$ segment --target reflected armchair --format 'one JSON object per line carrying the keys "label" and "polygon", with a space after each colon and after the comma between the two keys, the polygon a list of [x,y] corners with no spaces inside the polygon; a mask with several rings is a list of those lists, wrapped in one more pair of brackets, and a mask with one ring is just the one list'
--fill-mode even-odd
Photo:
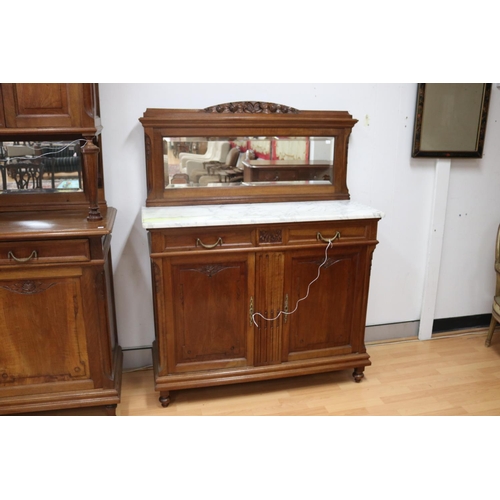
{"label": "reflected armchair", "polygon": [[190,178],[192,181],[201,185],[206,185],[212,182],[231,182],[235,180],[235,176],[239,176],[241,181],[243,177],[243,171],[236,168],[240,155],[240,151],[239,147],[233,147],[227,154],[224,162],[216,161],[205,162],[202,169],[193,171]]}
{"label": "reflected armchair", "polygon": [[197,182],[196,176],[197,177],[206,173],[206,165],[214,163],[224,163],[230,151],[230,142],[219,142],[217,147],[215,148],[214,153],[212,158],[207,160],[189,160],[187,161],[183,170],[189,177],[191,182]]}
{"label": "reflected armchair", "polygon": [[496,285],[495,296],[493,300],[492,317],[488,333],[485,344],[488,348],[491,344],[491,340],[496,326],[500,321],[500,225],[497,232],[495,252],[495,261],[496,281]]}
{"label": "reflected armchair", "polygon": [[[198,167],[204,162],[211,161],[221,161],[227,154],[230,148],[230,143],[226,141],[209,141],[207,145],[207,150],[204,154],[186,153],[180,153],[179,158],[182,170],[189,174],[188,169],[192,169]],[[187,167],[189,163],[191,166]]]}

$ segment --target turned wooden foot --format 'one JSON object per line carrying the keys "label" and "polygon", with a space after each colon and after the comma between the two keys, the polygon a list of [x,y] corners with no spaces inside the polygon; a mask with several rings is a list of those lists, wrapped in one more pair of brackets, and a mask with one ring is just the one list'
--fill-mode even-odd
{"label": "turned wooden foot", "polygon": [[362,368],[355,368],[353,374],[354,379],[356,383],[359,383],[364,377],[364,367],[360,367]]}
{"label": "turned wooden foot", "polygon": [[116,416],[116,411],[117,405],[107,405],[103,407],[105,408],[106,415],[111,416]]}
{"label": "turned wooden foot", "polygon": [[492,338],[497,322],[495,318],[495,317],[492,316],[489,329],[485,343],[485,346],[488,347],[492,344],[491,343]]}
{"label": "turned wooden foot", "polygon": [[166,408],[167,407],[169,406],[171,400],[170,399],[169,391],[163,391],[165,392],[160,392],[159,402],[161,403],[162,407]]}

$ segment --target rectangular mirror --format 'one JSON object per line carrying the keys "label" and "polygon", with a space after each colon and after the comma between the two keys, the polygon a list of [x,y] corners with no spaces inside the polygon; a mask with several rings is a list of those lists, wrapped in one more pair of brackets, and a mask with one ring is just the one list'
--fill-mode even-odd
{"label": "rectangular mirror", "polygon": [[481,83],[420,83],[418,87],[416,112],[412,153],[412,157],[482,157],[489,101],[491,89],[491,84]]}
{"label": "rectangular mirror", "polygon": [[0,142],[1,194],[9,193],[40,192],[48,193],[79,192],[83,191],[82,172],[82,163],[80,141],[8,141]]}
{"label": "rectangular mirror", "polygon": [[334,149],[335,137],[260,137],[207,138],[199,137],[163,137],[163,146],[165,190],[183,187],[218,187],[289,184],[304,184],[319,183],[331,185],[333,177]]}

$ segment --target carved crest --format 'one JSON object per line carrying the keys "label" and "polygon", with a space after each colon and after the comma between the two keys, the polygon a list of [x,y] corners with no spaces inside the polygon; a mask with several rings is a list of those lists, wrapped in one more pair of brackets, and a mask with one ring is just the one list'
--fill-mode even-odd
{"label": "carved crest", "polygon": [[233,269],[238,267],[236,266],[226,266],[215,264],[210,264],[212,265],[207,265],[201,266],[197,268],[191,268],[186,270],[191,271],[193,271],[202,273],[206,275],[211,278],[220,272],[227,269]]}
{"label": "carved crest", "polygon": [[204,109],[205,112],[210,113],[241,113],[260,114],[258,113],[267,114],[284,114],[291,113],[296,114],[300,112],[295,108],[274,103],[255,101],[241,101],[239,102],[233,102],[212,106]]}
{"label": "carved crest", "polygon": [[259,231],[259,242],[262,243],[281,243],[282,241],[282,230],[280,229],[276,229],[274,230],[263,230]]}
{"label": "carved crest", "polygon": [[34,294],[43,292],[56,284],[57,283],[46,283],[39,281],[28,280],[26,281],[21,281],[14,283],[10,285],[2,285],[1,288],[20,294]]}

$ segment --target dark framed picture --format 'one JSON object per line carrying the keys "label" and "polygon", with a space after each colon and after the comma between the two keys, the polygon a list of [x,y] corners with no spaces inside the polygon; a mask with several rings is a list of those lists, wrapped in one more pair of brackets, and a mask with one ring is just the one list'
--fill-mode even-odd
{"label": "dark framed picture", "polygon": [[412,157],[460,157],[481,158],[483,150],[489,102],[492,83],[418,83],[416,114],[415,119],[412,152]]}

